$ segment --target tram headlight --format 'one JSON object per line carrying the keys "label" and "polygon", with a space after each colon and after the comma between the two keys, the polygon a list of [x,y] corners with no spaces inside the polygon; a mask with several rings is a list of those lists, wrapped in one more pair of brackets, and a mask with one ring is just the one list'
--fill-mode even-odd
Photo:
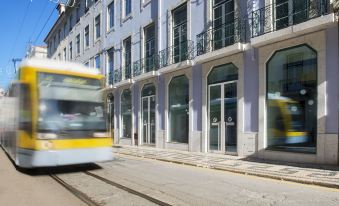
{"label": "tram headlight", "polygon": [[38,133],[37,136],[38,139],[57,139],[58,135],[57,137],[57,134],[51,133]]}

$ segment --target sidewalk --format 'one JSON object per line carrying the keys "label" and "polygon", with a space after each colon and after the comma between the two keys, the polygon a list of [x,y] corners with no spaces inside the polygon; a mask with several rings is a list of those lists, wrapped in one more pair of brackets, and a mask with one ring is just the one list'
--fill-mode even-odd
{"label": "sidewalk", "polygon": [[251,159],[242,160],[242,158],[235,156],[223,155],[219,154],[201,153],[162,149],[147,147],[137,147],[121,145],[117,145],[113,147],[114,153],[140,157],[188,165],[221,170],[249,175],[253,175],[257,176],[289,181],[335,188],[339,188],[339,167],[330,166],[299,164],[274,161],[266,161]]}

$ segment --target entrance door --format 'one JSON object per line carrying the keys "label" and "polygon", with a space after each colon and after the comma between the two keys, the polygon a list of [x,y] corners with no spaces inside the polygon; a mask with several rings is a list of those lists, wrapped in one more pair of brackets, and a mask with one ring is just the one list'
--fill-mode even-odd
{"label": "entrance door", "polygon": [[233,81],[229,82],[221,83],[217,84],[209,85],[209,151],[216,151],[236,153],[237,151],[237,81]]}
{"label": "entrance door", "polygon": [[143,138],[143,143],[146,144],[155,144],[155,95],[150,95],[152,96],[148,96],[142,97],[142,120]]}

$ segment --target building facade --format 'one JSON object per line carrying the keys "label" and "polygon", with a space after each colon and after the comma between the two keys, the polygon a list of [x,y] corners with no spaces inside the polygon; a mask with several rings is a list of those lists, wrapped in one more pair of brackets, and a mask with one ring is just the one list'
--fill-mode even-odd
{"label": "building facade", "polygon": [[47,58],[47,47],[45,46],[30,46],[25,57],[26,58],[34,58],[32,57],[41,58]]}
{"label": "building facade", "polygon": [[107,87],[110,123],[115,143],[122,144],[211,153],[218,153],[296,162],[330,164],[339,164],[338,119],[338,74],[338,16],[333,12],[331,0],[253,0],[249,1],[235,0],[211,0],[207,1],[177,0],[168,1],[160,0],[98,0],[96,1],[79,1],[76,7],[62,10],[59,18],[46,38],[49,57],[76,61],[100,68],[107,79]]}

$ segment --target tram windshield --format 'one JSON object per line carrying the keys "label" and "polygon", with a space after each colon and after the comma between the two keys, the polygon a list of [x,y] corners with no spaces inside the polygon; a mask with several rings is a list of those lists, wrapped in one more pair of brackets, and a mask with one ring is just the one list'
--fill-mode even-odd
{"label": "tram windshield", "polygon": [[61,75],[57,74],[39,73],[39,110],[38,127],[39,131],[106,131],[106,127],[103,97],[101,90],[101,85],[100,80],[80,77]]}

